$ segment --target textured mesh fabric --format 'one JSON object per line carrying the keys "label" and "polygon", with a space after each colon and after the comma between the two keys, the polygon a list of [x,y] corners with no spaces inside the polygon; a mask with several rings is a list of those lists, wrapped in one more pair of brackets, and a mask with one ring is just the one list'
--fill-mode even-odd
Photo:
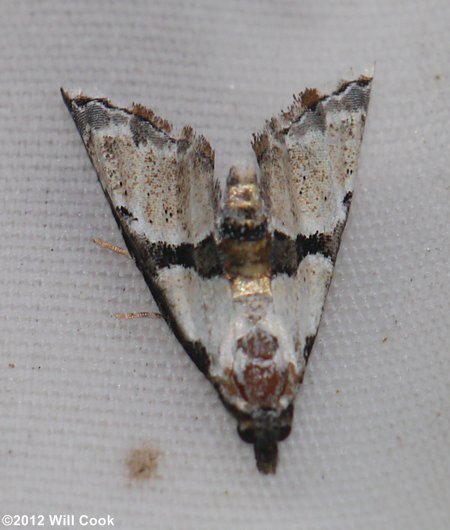
{"label": "textured mesh fabric", "polygon": [[[0,511],[4,514],[84,514],[115,517],[115,528],[165,530],[256,529],[319,530],[445,530],[450,528],[450,375],[448,313],[449,82],[450,72],[448,37],[450,4],[444,0],[332,2],[328,1],[112,1],[2,0],[0,7],[0,158],[2,243],[0,247]],[[119,105],[136,101],[151,107],[179,129],[187,122],[206,136],[216,150],[216,173],[223,178],[234,162],[252,161],[250,137],[272,115],[291,103],[291,94],[309,86],[331,91],[342,76],[354,77],[377,63],[355,195],[321,327],[297,402],[293,433],[280,446],[280,462],[276,476],[264,477],[257,472],[251,448],[238,438],[235,424],[208,383],[185,354],[163,321],[156,319],[117,321],[112,313],[157,309],[141,276],[131,260],[95,247],[93,236],[121,245],[121,238],[80,139],[59,94],[59,85],[109,97]],[[135,449],[150,449],[159,462],[156,472],[130,474],[130,459]]]}

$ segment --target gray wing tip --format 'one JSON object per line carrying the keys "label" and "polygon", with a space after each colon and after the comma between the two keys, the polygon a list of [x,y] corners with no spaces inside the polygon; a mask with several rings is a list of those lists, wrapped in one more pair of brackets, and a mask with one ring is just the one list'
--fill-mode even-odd
{"label": "gray wing tip", "polygon": [[373,78],[373,74],[362,74],[356,79],[350,80],[352,81],[343,80],[339,83],[337,89],[329,96],[324,96],[327,97],[338,95],[346,91],[349,87],[353,86],[357,86],[361,88],[366,88],[370,91]]}
{"label": "gray wing tip", "polygon": [[[60,89],[62,97],[68,109],[74,118],[83,114],[83,109],[91,103],[96,107],[103,110],[103,115],[104,121],[110,111],[119,111],[140,121],[147,122],[153,127],[170,136],[172,129],[171,124],[166,120],[158,116],[150,109],[143,105],[134,103],[128,108],[116,106],[107,98],[101,97],[90,97],[82,92],[72,95],[66,88],[62,87]],[[100,115],[97,110],[96,118]]]}
{"label": "gray wing tip", "polygon": [[298,120],[305,111],[314,111],[319,103],[325,102],[327,100],[340,95],[346,91],[351,87],[359,87],[362,89],[367,88],[370,93],[370,91],[373,75],[363,74],[356,79],[350,80],[342,80],[331,94],[322,94],[317,88],[307,88],[297,96],[294,96],[294,102],[288,110],[282,113],[282,117],[293,122]]}
{"label": "gray wing tip", "polygon": [[[80,92],[75,95],[71,94],[69,90],[65,89],[64,87],[60,87],[60,91],[63,99],[66,105],[71,110],[74,104],[80,107],[85,105],[91,102],[98,102],[111,109],[117,109],[122,110],[112,104],[110,100],[106,98],[102,97],[93,98],[87,95],[82,92]],[[126,109],[122,109],[130,112],[132,111]]]}
{"label": "gray wing tip", "polygon": [[267,146],[268,138],[278,135],[277,133],[283,132],[300,119],[308,111],[314,112],[319,104],[325,103],[333,98],[344,94],[347,90],[360,89],[365,95],[363,102],[363,106],[367,108],[373,77],[373,70],[372,72],[363,74],[355,79],[341,81],[333,92],[329,94],[324,94],[315,88],[306,88],[298,94],[294,94],[292,104],[278,115],[266,121],[263,132],[253,136],[252,146],[257,156],[261,154]]}

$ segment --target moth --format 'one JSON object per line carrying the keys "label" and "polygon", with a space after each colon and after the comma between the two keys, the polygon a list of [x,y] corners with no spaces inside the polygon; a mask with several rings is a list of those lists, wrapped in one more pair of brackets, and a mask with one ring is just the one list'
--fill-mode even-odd
{"label": "moth", "polygon": [[62,95],[78,129],[129,251],[143,275],[164,319],[195,364],[213,384],[225,406],[237,418],[239,437],[253,445],[258,469],[263,473],[275,473],[278,459],[278,443],[289,435],[293,419],[293,404],[314,343],[352,197],[357,164],[367,113],[372,77],[362,76],[355,80],[344,82],[330,95],[321,95],[317,89],[307,89],[296,97],[288,110],[267,121],[261,133],[253,136],[252,144],[258,167],[247,169],[231,168],[224,187],[214,178],[214,151],[206,139],[187,125],[177,136],[168,122],[140,104],[120,109],[104,98],[91,98],[82,94],[73,96],[61,88]]}

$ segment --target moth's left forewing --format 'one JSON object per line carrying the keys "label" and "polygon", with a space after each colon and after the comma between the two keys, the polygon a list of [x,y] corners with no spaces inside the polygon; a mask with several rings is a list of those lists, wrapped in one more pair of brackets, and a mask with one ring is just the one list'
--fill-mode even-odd
{"label": "moth's left forewing", "polygon": [[359,152],[363,134],[372,80],[368,77],[362,77],[357,80],[344,83],[330,96],[322,96],[315,90],[307,90],[295,100],[290,109],[268,122],[262,134],[254,138],[254,148],[261,171],[261,187],[273,236],[273,253],[272,258],[274,303],[277,312],[284,315],[284,320],[297,345],[300,365],[307,360],[317,332],[337,253],[351,202]]}
{"label": "moth's left forewing", "polygon": [[206,373],[219,348],[220,334],[226,327],[231,297],[228,282],[220,277],[221,265],[218,253],[216,220],[219,201],[218,187],[214,179],[214,152],[205,138],[186,126],[178,137],[173,134],[168,123],[140,105],[135,105],[129,109],[116,107],[104,98],[91,98],[81,95],[73,97],[63,90],[63,97],[76,124],[123,235],[128,248],[142,272],[161,311],[177,337],[199,368]]}

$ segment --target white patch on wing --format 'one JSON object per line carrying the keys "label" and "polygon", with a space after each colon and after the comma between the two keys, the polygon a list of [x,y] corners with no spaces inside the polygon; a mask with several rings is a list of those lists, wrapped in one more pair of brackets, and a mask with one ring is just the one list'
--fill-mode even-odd
{"label": "white patch on wing", "polygon": [[326,296],[333,272],[333,266],[331,260],[320,254],[313,254],[305,257],[301,262],[295,276],[279,275],[273,279],[272,284],[274,311],[283,321],[289,332],[299,346],[297,351],[299,364],[303,362],[302,358],[307,338],[316,336]]}
{"label": "white patch on wing", "polygon": [[212,366],[217,365],[220,348],[225,335],[229,330],[233,314],[232,294],[229,281],[221,277],[206,279],[202,278],[192,269],[187,269],[181,266],[174,266],[159,270],[157,281],[159,288],[161,288],[174,316],[189,341],[201,341],[210,356]]}

